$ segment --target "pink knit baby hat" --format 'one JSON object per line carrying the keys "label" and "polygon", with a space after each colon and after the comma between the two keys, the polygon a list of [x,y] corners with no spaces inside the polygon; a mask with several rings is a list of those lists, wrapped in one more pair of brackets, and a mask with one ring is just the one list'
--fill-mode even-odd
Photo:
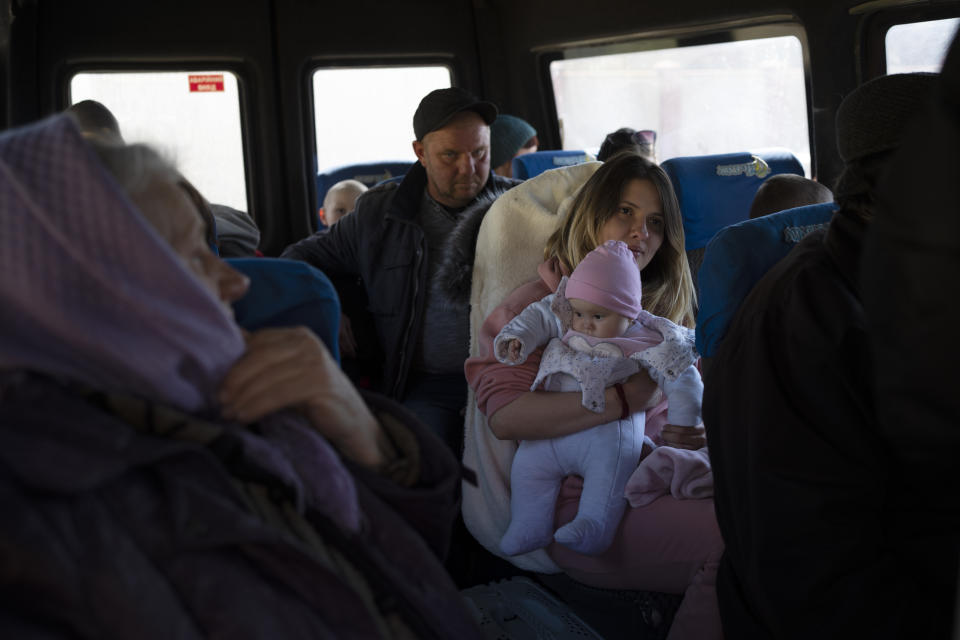
{"label": "pink knit baby hat", "polygon": [[636,319],[642,310],[641,301],[642,290],[640,274],[636,259],[626,244],[620,241],[610,240],[593,250],[583,259],[570,276],[565,291],[566,297],[580,299],[603,307],[631,319]]}

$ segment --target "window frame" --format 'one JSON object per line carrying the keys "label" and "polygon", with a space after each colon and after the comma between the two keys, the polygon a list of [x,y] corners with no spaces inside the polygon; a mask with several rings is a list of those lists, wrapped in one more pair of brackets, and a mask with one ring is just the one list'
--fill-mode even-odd
{"label": "window frame", "polygon": [[960,2],[945,2],[934,5],[910,6],[885,9],[866,14],[858,33],[861,62],[859,66],[860,83],[887,74],[886,55],[886,37],[889,29],[895,26],[951,18],[960,18]]}
{"label": "window frame", "polygon": [[80,73],[155,73],[164,72],[186,73],[220,71],[232,73],[236,79],[239,103],[239,116],[244,182],[248,214],[259,223],[256,201],[256,187],[252,177],[256,168],[249,137],[250,125],[249,119],[251,94],[248,90],[245,67],[235,61],[212,58],[201,60],[158,61],[154,59],[106,60],[94,60],[69,63],[63,66],[56,78],[58,110],[62,111],[72,105],[71,86],[73,78]]}
{"label": "window frame", "polygon": [[[321,205],[318,201],[316,187],[317,169],[314,165],[314,160],[317,156],[315,116],[316,108],[313,86],[313,77],[316,72],[321,70],[389,68],[439,66],[447,68],[450,76],[451,87],[459,87],[477,93],[468,87],[462,87],[460,80],[466,76],[453,55],[396,55],[388,58],[380,57],[312,57],[304,65],[300,85],[305,95],[303,115],[303,129],[308,135],[308,144],[304,145],[303,165],[307,172],[308,195],[314,214]],[[311,230],[316,231],[314,220],[315,216],[311,216]]]}
{"label": "window frame", "polygon": [[[800,41],[804,76],[804,84],[811,177],[816,177],[817,162],[813,113],[811,64],[808,38],[805,28],[798,18],[791,14],[765,16],[694,26],[641,31],[613,37],[553,44],[533,49],[536,56],[544,113],[552,124],[550,138],[547,142],[550,148],[560,148],[562,141],[550,68],[551,62],[568,59],[674,48],[784,36],[794,36]],[[672,40],[673,46],[657,46]]]}

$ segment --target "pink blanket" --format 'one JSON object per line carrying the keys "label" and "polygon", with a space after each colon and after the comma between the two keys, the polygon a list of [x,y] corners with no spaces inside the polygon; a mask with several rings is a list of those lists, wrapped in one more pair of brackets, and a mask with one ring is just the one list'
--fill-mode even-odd
{"label": "pink blanket", "polygon": [[678,499],[695,499],[713,496],[713,477],[707,448],[691,451],[665,446],[661,446],[644,458],[631,476],[627,483],[624,494],[631,506],[636,507],[649,504],[661,496],[669,494]]}

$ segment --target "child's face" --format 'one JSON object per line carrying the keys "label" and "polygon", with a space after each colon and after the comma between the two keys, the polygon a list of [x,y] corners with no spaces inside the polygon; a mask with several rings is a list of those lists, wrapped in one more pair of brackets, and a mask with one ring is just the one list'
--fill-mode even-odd
{"label": "child's face", "polygon": [[630,325],[630,319],[593,303],[580,299],[570,298],[569,301],[573,309],[572,329],[583,334],[599,338],[610,338],[622,336]]}
{"label": "child's face", "polygon": [[327,226],[331,226],[341,218],[353,210],[359,194],[355,191],[351,189],[339,189],[328,194],[324,201],[324,221]]}

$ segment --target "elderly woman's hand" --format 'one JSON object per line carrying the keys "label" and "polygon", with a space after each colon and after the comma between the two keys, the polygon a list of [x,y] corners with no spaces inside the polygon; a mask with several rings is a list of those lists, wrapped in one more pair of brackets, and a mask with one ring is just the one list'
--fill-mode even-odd
{"label": "elderly woman's hand", "polygon": [[382,441],[385,437],[380,426],[353,385],[342,371],[323,343],[308,329],[299,327],[261,330],[247,335],[247,351],[233,366],[222,383],[219,395],[224,417],[250,423],[281,409],[295,409],[305,415],[312,425],[345,456],[364,466],[377,468],[386,461]]}
{"label": "elderly woman's hand", "polygon": [[663,428],[661,432],[661,436],[666,446],[682,449],[697,450],[706,446],[705,428],[703,424],[692,426],[682,426],[667,424]]}

